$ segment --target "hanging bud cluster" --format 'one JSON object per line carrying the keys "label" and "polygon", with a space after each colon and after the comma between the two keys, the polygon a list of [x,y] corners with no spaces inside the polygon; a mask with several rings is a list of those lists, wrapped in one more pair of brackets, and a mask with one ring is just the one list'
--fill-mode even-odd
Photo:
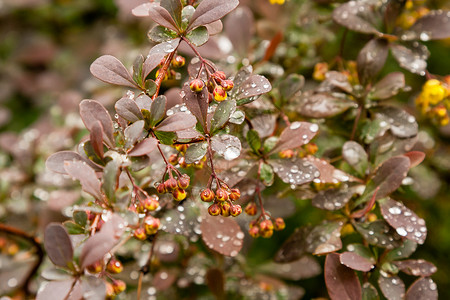
{"label": "hanging bud cluster", "polygon": [[[169,67],[165,73],[163,80],[163,81],[167,80],[178,79],[182,76],[174,69],[179,69],[185,65],[185,58],[182,56],[178,55],[174,57],[170,63]],[[160,69],[156,71],[155,78],[158,78],[165,62],[164,58],[160,63],[159,65]]]}
{"label": "hanging bud cluster", "polygon": [[[158,193],[162,194],[167,193],[171,193],[174,200],[179,201],[184,200],[187,196],[186,190],[190,184],[190,177],[186,174],[182,174],[177,170],[169,167],[169,178],[163,182],[159,183],[156,187]],[[172,171],[174,171],[177,175],[173,176]]]}
{"label": "hanging bud cluster", "polygon": [[216,71],[211,74],[208,71],[208,76],[209,78],[206,83],[202,79],[198,78],[194,79],[190,82],[190,89],[194,92],[201,92],[205,86],[208,88],[209,96],[209,102],[212,102],[214,100],[218,102],[222,102],[228,98],[227,92],[233,89],[234,85],[233,81],[227,78],[225,73],[221,71]]}
{"label": "hanging bud cluster", "polygon": [[263,216],[263,218],[259,218],[250,222],[249,229],[249,234],[254,238],[261,237],[265,238],[269,238],[273,236],[273,231],[280,231],[284,229],[285,227],[285,223],[283,219],[282,218],[278,218],[274,219],[270,217],[270,219],[266,219],[266,216]]}
{"label": "hanging bud cluster", "polygon": [[236,217],[242,213],[242,209],[240,205],[232,203],[240,198],[240,193],[239,189],[231,189],[224,184],[218,188],[214,192],[212,189],[208,188],[201,191],[200,196],[201,200],[205,202],[212,203],[208,209],[209,214],[213,216],[221,215],[225,217],[231,216]]}

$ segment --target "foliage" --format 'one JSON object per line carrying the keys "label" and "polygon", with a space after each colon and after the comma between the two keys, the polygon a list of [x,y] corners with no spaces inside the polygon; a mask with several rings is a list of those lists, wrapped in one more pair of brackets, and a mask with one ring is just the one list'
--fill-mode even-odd
{"label": "foliage", "polygon": [[[370,0],[335,3],[331,1],[275,1],[163,0],[138,2],[132,10],[132,15],[152,24],[147,36],[153,44],[150,50],[139,49],[122,62],[112,54],[104,54],[90,63],[90,74],[113,87],[94,82],[87,100],[66,91],[50,114],[21,136],[5,130],[0,137],[2,176],[6,181],[1,186],[1,264],[5,266],[0,292],[23,298],[36,293],[36,299],[189,299],[295,299],[327,296],[332,299],[438,299],[437,287],[449,280],[444,276],[430,277],[446,264],[427,251],[427,236],[436,241],[431,210],[421,199],[444,200],[445,190],[439,187],[448,174],[448,110],[450,106],[450,77],[431,73],[426,62],[434,54],[427,49],[443,47],[438,40],[450,39],[450,10],[432,9],[410,1],[384,1]],[[32,88],[15,83],[8,96],[22,93],[31,98],[40,93],[52,96],[71,82]],[[52,55],[37,58],[28,53],[19,74],[30,65],[48,64]],[[29,208],[41,224],[42,243],[34,234],[31,217],[19,224]],[[51,78],[66,77],[64,68],[54,69]],[[6,125],[14,109],[5,109],[1,119]]]}

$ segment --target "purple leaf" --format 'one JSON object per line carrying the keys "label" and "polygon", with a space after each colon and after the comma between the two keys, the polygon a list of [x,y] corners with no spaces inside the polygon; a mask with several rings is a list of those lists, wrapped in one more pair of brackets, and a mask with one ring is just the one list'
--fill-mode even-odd
{"label": "purple leaf", "polygon": [[239,0],[230,0],[226,1],[218,0],[203,0],[197,7],[195,11],[190,20],[190,25],[188,26],[187,31],[203,25],[209,24],[220,19],[229,13],[236,8],[239,4]]}
{"label": "purple leaf", "polygon": [[406,293],[406,300],[438,300],[438,295],[437,286],[435,282],[430,278],[419,278],[409,287]]}
{"label": "purple leaf", "polygon": [[359,78],[362,83],[366,83],[372,81],[375,77],[382,69],[386,61],[388,54],[389,50],[387,41],[383,39],[372,39],[365,45],[358,55],[357,60],[357,69]]}
{"label": "purple leaf", "polygon": [[135,101],[127,97],[123,97],[115,103],[115,109],[118,115],[130,122],[133,123],[144,118],[138,106]]}
{"label": "purple leaf", "polygon": [[97,78],[105,82],[117,85],[127,86],[133,88],[137,87],[128,71],[125,67],[118,59],[113,56],[109,55],[105,55],[98,58],[91,64],[90,68],[90,72]]}
{"label": "purple leaf", "polygon": [[[325,93],[312,94],[308,92],[302,95],[297,98],[293,98],[298,102],[296,105],[296,111],[300,114],[305,117],[316,118],[325,118],[334,116],[339,114],[351,108],[356,108],[357,104],[342,94],[338,94],[332,95]],[[343,95],[338,97],[335,95]]]}
{"label": "purple leaf", "polygon": [[344,222],[338,221],[330,221],[313,227],[311,231],[308,235],[305,241],[306,243],[306,251],[315,255],[321,255],[337,251],[342,248],[342,242],[340,238],[340,233]]}
{"label": "purple leaf", "polygon": [[83,100],[80,104],[80,115],[87,129],[91,131],[96,122],[99,121],[102,126],[104,135],[103,139],[106,143],[112,147],[116,146],[115,145],[113,123],[109,114],[107,110],[99,102],[92,100]]}
{"label": "purple leaf", "polygon": [[104,153],[103,144],[103,129],[101,124],[100,121],[95,121],[97,122],[94,122],[90,132],[90,141],[93,148],[96,154],[101,158],[103,158]]}
{"label": "purple leaf", "polygon": [[181,24],[182,10],[183,6],[180,0],[167,0],[165,1],[161,1],[160,4],[164,9],[168,11],[170,15],[175,22],[176,26],[181,29]]}
{"label": "purple leaf", "polygon": [[419,276],[423,277],[430,276],[436,272],[437,270],[436,266],[430,262],[426,261],[422,259],[415,260],[411,259],[412,260],[406,260],[393,262],[400,270],[409,275],[415,276]]}
{"label": "purple leaf", "polygon": [[232,135],[226,134],[216,135],[211,138],[211,146],[212,150],[227,160],[232,160],[240,156],[242,146],[240,140],[236,137]]}
{"label": "purple leaf", "polygon": [[243,245],[244,234],[235,220],[218,216],[213,217],[208,215],[205,215],[200,226],[202,233],[202,239],[209,248],[218,252],[226,256],[231,256],[233,257],[237,255],[241,249]]}
{"label": "purple leaf", "polygon": [[101,188],[101,184],[96,175],[95,171],[85,163],[80,161],[64,161],[64,167],[67,173],[74,178],[80,181],[81,186],[84,191],[90,194],[97,199],[102,199]]}
{"label": "purple leaf", "polygon": [[291,280],[299,280],[311,278],[321,274],[321,267],[315,258],[309,255],[306,255],[295,261],[287,263],[277,263],[271,262],[263,265],[258,268],[261,272],[284,279]]}
{"label": "purple leaf", "polygon": [[369,2],[354,1],[350,1],[341,5],[333,11],[333,20],[337,23],[351,30],[363,33],[372,34],[379,34],[380,32],[371,24],[360,16],[359,17],[359,13],[363,11],[369,11],[371,8]]}
{"label": "purple leaf", "polygon": [[141,156],[149,154],[157,148],[158,142],[155,138],[149,137],[140,142],[133,147],[128,153],[128,155],[132,157]]}
{"label": "purple leaf", "polygon": [[425,153],[418,151],[411,151],[404,154],[404,156],[408,157],[410,160],[410,168],[412,168],[419,165],[424,160],[426,156]]}
{"label": "purple leaf", "polygon": [[106,297],[106,288],[105,281],[102,279],[92,276],[83,276],[82,279],[82,289],[84,300],[94,300],[105,299]]}
{"label": "purple leaf", "polygon": [[207,28],[209,36],[212,36],[217,34],[221,32],[223,28],[223,24],[222,21],[218,20],[209,24],[206,24],[205,27]]}
{"label": "purple leaf", "polygon": [[314,165],[317,169],[319,173],[319,176],[315,176],[315,182],[328,183],[332,183],[345,182],[349,181],[356,182],[360,181],[360,180],[336,168],[327,161],[326,160],[317,158],[313,156],[307,156],[304,160],[308,161]]}
{"label": "purple leaf", "polygon": [[382,100],[390,98],[396,95],[399,91],[405,87],[405,78],[403,73],[399,72],[394,72],[387,75],[382,79],[375,84],[372,88],[369,95],[371,99]]}
{"label": "purple leaf", "polygon": [[396,233],[394,229],[387,224],[384,220],[377,220],[370,223],[355,223],[354,225],[356,229],[363,237],[369,244],[384,248],[391,249],[400,246],[402,242],[401,237]]}
{"label": "purple leaf", "polygon": [[170,116],[162,121],[155,129],[155,130],[160,131],[170,132],[174,132],[187,129],[194,127],[197,122],[196,118],[191,114],[185,113],[180,112]]}
{"label": "purple leaf", "polygon": [[337,189],[327,189],[323,190],[316,194],[316,195],[312,200],[312,205],[318,208],[332,211],[340,209],[344,207],[346,203],[350,200],[355,193],[355,189],[347,187],[346,185],[341,188]]}
{"label": "purple leaf", "polygon": [[167,100],[166,96],[162,95],[157,97],[156,97],[151,104],[150,111],[150,126],[152,127],[154,126],[164,118],[166,111]]}
{"label": "purple leaf", "polygon": [[144,132],[145,121],[144,120],[140,120],[136,122],[127,127],[124,131],[125,145],[126,148],[129,149],[137,142],[144,138],[144,136],[148,133]]}
{"label": "purple leaf", "polygon": [[426,47],[419,44],[415,49],[414,47],[408,48],[402,45],[392,44],[390,47],[392,54],[397,61],[401,67],[413,73],[418,74],[424,76],[427,65],[426,59],[429,57],[429,53]]}
{"label": "purple leaf", "polygon": [[402,280],[397,276],[383,277],[385,276],[380,275],[378,282],[380,288],[384,296],[389,300],[400,300],[404,299],[405,293],[405,286]]}
{"label": "purple leaf", "polygon": [[418,126],[417,122],[415,118],[404,110],[397,107],[389,106],[382,106],[373,110],[376,119],[386,122],[389,126],[389,128],[393,135],[400,138],[407,138],[416,136],[418,132]]}
{"label": "purple leaf", "polygon": [[73,256],[73,250],[71,241],[69,236],[66,230],[62,225],[55,223],[51,223],[46,227],[44,237],[44,244],[47,254],[52,262],[56,265],[62,267],[68,267],[68,264],[72,262]]}
{"label": "purple leaf", "polygon": [[61,151],[51,155],[46,161],[46,167],[50,170],[54,172],[63,174],[67,174],[67,172],[64,167],[64,162],[67,161],[78,161],[82,162],[85,161],[83,157],[77,153],[72,151]]}
{"label": "purple leaf", "polygon": [[133,9],[132,12],[135,16],[142,17],[150,17],[152,20],[160,25],[168,28],[178,32],[179,31],[177,25],[175,21],[167,10],[158,3],[145,3]]}
{"label": "purple leaf", "polygon": [[450,37],[450,10],[436,10],[430,12],[424,16],[420,18],[402,35],[406,40],[419,38],[420,40],[425,41],[439,39],[445,39]]}
{"label": "purple leaf", "polygon": [[272,159],[267,162],[273,167],[273,170],[285,183],[299,185],[310,182],[319,177],[320,173],[316,167],[310,162],[304,159],[296,158],[292,159]]}
{"label": "purple leaf", "polygon": [[318,125],[316,124],[305,122],[297,122],[292,123],[289,127],[285,128],[281,134],[278,142],[276,146],[271,150],[271,154],[283,151],[289,149],[294,149],[301,146],[306,144],[311,141],[311,139],[315,137],[319,129]]}
{"label": "purple leaf", "polygon": [[75,279],[69,279],[71,280],[59,281],[55,281],[43,283],[43,286],[39,290],[37,295],[36,300],[46,300],[50,299],[55,300],[65,300],[70,292],[74,283]]}
{"label": "purple leaf", "polygon": [[380,202],[380,208],[384,219],[394,228],[395,228],[397,233],[401,236],[414,241],[420,244],[424,244],[427,234],[427,229],[425,225],[425,221],[421,218],[416,215],[413,211],[409,209],[401,203],[388,198],[378,202]]}
{"label": "purple leaf", "polygon": [[133,9],[132,8],[132,13],[134,16],[141,17],[148,17],[149,15],[149,11],[150,7],[154,4],[150,3],[144,3],[138,6]]}
{"label": "purple leaf", "polygon": [[295,261],[301,258],[306,252],[306,247],[307,245],[305,241],[310,232],[312,228],[310,226],[301,227],[296,229],[292,235],[285,241],[276,254],[273,261],[280,263],[286,263]]}
{"label": "purple leaf", "polygon": [[335,253],[329,253],[326,258],[324,269],[326,286],[331,300],[340,300],[344,299],[353,300],[362,300],[362,292],[360,284],[358,278],[353,270],[345,266],[340,263],[339,255]]}
{"label": "purple leaf", "polygon": [[374,266],[371,261],[366,258],[361,256],[354,252],[345,252],[340,255],[340,262],[344,265],[354,270],[365,272],[368,272],[374,268]]}
{"label": "purple leaf", "polygon": [[270,91],[272,87],[268,79],[263,76],[259,75],[252,75],[239,86],[235,93],[237,100],[240,100],[258,96],[266,93]]}
{"label": "purple leaf", "polygon": [[245,57],[247,54],[247,52],[252,35],[254,31],[254,19],[252,11],[247,7],[241,6],[227,16],[224,23],[225,27],[225,31],[231,42],[235,50],[240,56]]}
{"label": "purple leaf", "polygon": [[85,268],[90,265],[98,261],[116,245],[124,231],[125,226],[124,225],[125,221],[118,215],[114,214],[109,221],[104,224],[99,232],[92,236],[88,238],[83,247],[80,257],[81,268]]}
{"label": "purple leaf", "polygon": [[148,55],[144,62],[143,66],[142,77],[146,78],[150,72],[160,64],[162,59],[168,54],[176,50],[180,42],[179,38],[162,43],[158,44],[151,48]]}
{"label": "purple leaf", "polygon": [[199,93],[193,92],[190,88],[188,84],[185,84],[182,89],[180,93],[183,100],[189,110],[197,119],[204,128],[206,128],[206,124],[207,114],[209,104],[208,99],[208,92],[206,88]]}

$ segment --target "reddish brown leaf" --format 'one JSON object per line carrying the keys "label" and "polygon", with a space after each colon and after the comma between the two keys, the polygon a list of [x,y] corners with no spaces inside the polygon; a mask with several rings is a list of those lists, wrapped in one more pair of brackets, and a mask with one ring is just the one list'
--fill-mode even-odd
{"label": "reddish brown leaf", "polygon": [[236,256],[242,248],[244,235],[238,224],[233,219],[220,216],[213,217],[206,214],[203,218],[200,228],[202,232],[202,239],[209,248],[227,256]]}
{"label": "reddish brown leaf", "polygon": [[135,101],[127,97],[123,97],[115,103],[115,109],[118,115],[130,122],[133,123],[139,120],[142,120],[143,118],[142,114],[138,106]]}
{"label": "reddish brown leaf", "polygon": [[155,129],[155,130],[160,131],[170,132],[174,132],[191,128],[193,128],[197,122],[196,118],[191,114],[184,113],[180,112],[170,116],[162,121]]}
{"label": "reddish brown leaf", "polygon": [[263,58],[262,61],[268,61],[274,55],[277,48],[280,43],[283,39],[283,34],[281,31],[277,33],[270,42],[267,48]]}
{"label": "reddish brown leaf", "polygon": [[153,138],[149,137],[140,142],[133,147],[128,153],[129,156],[139,156],[146,155],[150,153],[156,149],[158,142],[155,138]]}
{"label": "reddish brown leaf", "polygon": [[177,275],[177,271],[172,269],[162,269],[157,272],[154,276],[152,280],[152,284],[158,291],[162,291],[166,290],[172,286],[176,280],[178,276]]}
{"label": "reddish brown leaf", "polygon": [[83,100],[80,104],[80,115],[87,129],[90,131],[97,121],[101,123],[103,130],[104,135],[103,139],[106,143],[112,147],[115,147],[114,131],[113,127],[113,123],[110,116],[108,112],[103,105],[96,101],[87,99],[88,100]]}
{"label": "reddish brown leaf", "polygon": [[385,276],[380,275],[378,282],[380,288],[384,296],[389,300],[399,300],[404,299],[405,293],[405,286],[402,280],[397,276],[383,277]]}
{"label": "reddish brown leaf", "polygon": [[101,158],[103,158],[104,153],[103,144],[103,129],[101,124],[100,121],[96,121],[91,128],[90,135],[90,141],[93,148],[96,154]]}
{"label": "reddish brown leaf", "polygon": [[67,161],[84,161],[84,158],[79,155],[78,153],[71,151],[61,151],[51,155],[46,161],[46,167],[50,170],[54,172],[63,174],[67,174],[67,172],[64,167],[64,162]]}
{"label": "reddish brown leaf", "polygon": [[128,71],[125,67],[118,59],[113,56],[109,55],[105,55],[98,58],[91,64],[90,68],[90,72],[97,78],[105,82],[117,85],[127,86],[133,88],[137,87]]}
{"label": "reddish brown leaf", "polygon": [[206,88],[199,93],[193,92],[190,88],[188,84],[183,86],[183,87],[180,93],[183,100],[189,110],[198,120],[203,127],[206,128],[206,124],[207,114],[209,104],[208,99],[208,92]]}
{"label": "reddish brown leaf", "polygon": [[418,278],[408,289],[406,295],[406,300],[433,300],[438,299],[438,295],[437,286],[435,282],[430,278]]}
{"label": "reddish brown leaf", "polygon": [[362,292],[360,284],[358,278],[353,270],[341,264],[339,254],[331,253],[326,256],[324,271],[325,275],[325,281],[328,291],[329,296],[333,300],[340,300],[344,299],[355,300],[360,300],[362,297]]}
{"label": "reddish brown leaf", "polygon": [[64,161],[64,167],[67,173],[74,178],[80,181],[81,186],[84,191],[90,194],[97,199],[102,199],[101,188],[101,184],[96,175],[95,171],[85,163],[80,161]]}
{"label": "reddish brown leaf", "polygon": [[425,158],[425,153],[418,151],[411,151],[404,154],[404,156],[408,157],[410,160],[410,168],[412,168],[420,164]]}
{"label": "reddish brown leaf", "polygon": [[254,31],[254,19],[252,11],[247,7],[241,6],[227,16],[224,23],[225,27],[225,31],[230,40],[233,45],[235,51],[239,53],[244,58],[248,49],[251,38]]}
{"label": "reddish brown leaf", "polygon": [[62,225],[55,223],[51,223],[46,227],[44,237],[44,245],[48,256],[53,263],[58,266],[63,267],[67,267],[70,262],[71,264],[73,257],[73,249],[71,241],[69,236],[66,230]]}
{"label": "reddish brown leaf", "polygon": [[387,75],[373,86],[370,92],[370,98],[380,100],[386,99],[395,96],[400,90],[405,87],[405,78],[403,73],[399,72],[394,72]]}
{"label": "reddish brown leaf", "polygon": [[400,270],[409,275],[415,276],[419,276],[423,277],[430,276],[436,272],[437,270],[436,266],[430,262],[426,261],[422,259],[415,260],[411,259],[412,260],[407,260],[397,261],[393,262]]}
{"label": "reddish brown leaf", "polygon": [[218,0],[203,0],[198,6],[195,11],[190,20],[190,24],[187,29],[188,31],[197,27],[204,25],[209,24],[220,19],[229,13],[236,8],[239,4],[239,0],[230,0],[226,1]]}
{"label": "reddish brown leaf", "polygon": [[[438,39],[445,39],[450,37],[450,10],[436,10],[430,12],[424,16],[418,19],[405,33],[402,37],[410,37],[414,39],[418,38],[423,41]],[[413,35],[410,33],[414,33]]]}
{"label": "reddish brown leaf", "polygon": [[281,134],[278,142],[276,146],[271,150],[271,154],[279,152],[285,150],[290,149],[294,149],[303,145],[307,144],[311,139],[315,137],[319,129],[318,125],[313,123],[303,122],[293,122],[289,127],[285,128]]}
{"label": "reddish brown leaf", "polygon": [[351,30],[364,33],[373,34],[379,34],[379,31],[371,24],[367,21],[362,18],[359,14],[362,11],[368,11],[371,9],[368,2],[354,1],[350,1],[341,5],[333,11],[333,17],[334,21],[343,26]]}
{"label": "reddish brown leaf", "polygon": [[46,300],[50,299],[55,300],[62,300],[66,299],[67,296],[71,290],[72,287],[75,280],[76,279],[69,279],[71,280],[46,282],[44,287],[39,289],[36,299],[37,300]]}
{"label": "reddish brown leaf", "polygon": [[366,83],[372,81],[377,74],[381,71],[386,61],[389,49],[387,41],[383,39],[372,39],[365,45],[358,55],[357,60],[358,77],[362,83]]}
{"label": "reddish brown leaf", "polygon": [[354,252],[345,252],[340,255],[340,262],[350,268],[354,270],[365,272],[368,272],[374,268],[374,266],[371,261],[361,256]]}

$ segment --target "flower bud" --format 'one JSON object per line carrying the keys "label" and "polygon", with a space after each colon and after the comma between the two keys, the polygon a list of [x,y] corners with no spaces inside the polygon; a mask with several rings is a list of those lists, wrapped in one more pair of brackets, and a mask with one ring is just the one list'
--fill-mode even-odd
{"label": "flower bud", "polygon": [[253,216],[257,214],[257,207],[256,203],[252,202],[248,203],[245,209],[245,213],[251,216]]}
{"label": "flower bud", "polygon": [[120,280],[114,280],[112,284],[112,285],[114,292],[116,295],[122,292],[126,289],[126,283],[124,281]]}
{"label": "flower bud", "polygon": [[221,86],[217,86],[214,88],[213,95],[214,99],[218,102],[219,102],[223,101],[227,99],[227,93]]}
{"label": "flower bud", "polygon": [[173,178],[169,178],[169,179],[165,181],[165,184],[166,190],[173,190],[177,188],[178,186],[177,180]]}
{"label": "flower bud", "polygon": [[155,235],[158,230],[160,226],[160,220],[151,216],[149,216],[144,219],[144,227],[147,235]]}
{"label": "flower bud", "polygon": [[281,218],[276,218],[274,224],[274,230],[278,231],[283,230],[286,226],[284,220]]}
{"label": "flower bud", "polygon": [[273,230],[266,230],[264,231],[260,231],[260,235],[264,238],[270,238],[273,234]]}
{"label": "flower bud", "polygon": [[306,152],[310,155],[314,155],[318,150],[318,146],[314,143],[310,143],[304,146]]}
{"label": "flower bud", "polygon": [[106,268],[108,272],[114,274],[118,274],[122,272],[123,270],[123,266],[121,262],[115,258],[112,258],[108,263]]}
{"label": "flower bud", "polygon": [[322,63],[318,63],[314,66],[313,77],[315,80],[320,81],[326,80],[325,79],[325,75],[328,71],[328,64],[323,62]]}
{"label": "flower bud", "polygon": [[91,273],[96,274],[101,272],[103,267],[102,268],[102,264],[101,261],[98,261],[88,266],[87,267],[86,269]]}
{"label": "flower bud", "polygon": [[217,204],[212,204],[208,209],[208,213],[212,216],[216,216],[220,214],[221,213],[221,209],[219,205]]}
{"label": "flower bud", "polygon": [[213,201],[215,196],[214,192],[210,189],[208,188],[203,190],[200,195],[202,201],[207,202],[211,202]]}
{"label": "flower bud", "polygon": [[217,188],[215,195],[217,200],[220,201],[224,201],[228,200],[228,195],[226,191],[220,188],[218,190]]}
{"label": "flower bud", "polygon": [[290,149],[289,149],[287,150],[286,150],[279,152],[279,157],[282,158],[292,158],[294,155],[294,151]]}
{"label": "flower bud", "polygon": [[143,241],[144,240],[147,238],[144,228],[140,228],[142,227],[138,228],[134,231],[134,237],[139,240]]}
{"label": "flower bud", "polygon": [[177,154],[173,154],[168,158],[168,162],[173,165],[175,166],[178,162],[178,156]]}
{"label": "flower bud", "polygon": [[183,174],[181,178],[178,179],[178,184],[179,188],[184,189],[188,188],[190,183],[190,179],[189,175],[185,174]]}
{"label": "flower bud", "polygon": [[228,217],[230,214],[231,205],[227,202],[222,202],[221,204],[220,202],[221,210],[221,215],[225,217]]}
{"label": "flower bud", "polygon": [[187,194],[185,190],[180,188],[177,188],[172,191],[172,195],[175,201],[181,201],[185,199],[187,195]]}
{"label": "flower bud", "polygon": [[273,224],[271,220],[264,220],[260,222],[259,227],[262,233],[263,232],[273,230],[274,228]]}
{"label": "flower bud", "polygon": [[230,208],[230,212],[231,216],[235,217],[241,214],[242,212],[242,207],[239,205],[234,205]]}
{"label": "flower bud", "polygon": [[112,299],[114,298],[116,294],[115,293],[114,288],[112,284],[108,282],[106,282],[106,298],[104,299]]}
{"label": "flower bud", "polygon": [[239,189],[235,188],[233,189],[231,189],[231,191],[230,196],[229,196],[232,201],[235,201],[239,199],[241,194]]}
{"label": "flower bud", "polygon": [[176,68],[180,68],[184,66],[185,64],[185,58],[183,56],[177,55],[172,61],[172,66]]}
{"label": "flower bud", "polygon": [[201,79],[195,79],[190,82],[190,89],[194,92],[201,92],[203,89],[205,84],[204,83]]}
{"label": "flower bud", "polygon": [[144,203],[145,209],[147,209],[149,211],[155,211],[159,206],[159,201],[156,199],[152,197],[145,199]]}
{"label": "flower bud", "polygon": [[[162,80],[165,81],[169,79],[169,75],[168,72],[165,72],[164,76]],[[157,71],[155,75],[155,78],[158,78],[160,75],[161,69]]]}
{"label": "flower bud", "polygon": [[166,190],[165,183],[160,183],[156,188],[157,192],[161,194],[166,193]]}
{"label": "flower bud", "polygon": [[220,82],[221,81],[226,79],[226,74],[222,71],[216,71],[216,72],[212,74],[213,78]]}
{"label": "flower bud", "polygon": [[223,80],[221,83],[221,85],[225,91],[229,91],[233,89],[234,85],[234,82],[231,80]]}
{"label": "flower bud", "polygon": [[188,148],[188,144],[176,144],[175,147],[176,150],[183,153],[186,152],[187,148]]}
{"label": "flower bud", "polygon": [[146,210],[144,202],[142,202],[140,201],[136,206],[136,212],[139,213],[145,213]]}
{"label": "flower bud", "polygon": [[259,237],[260,231],[258,227],[256,226],[252,227],[251,227],[248,232],[249,232],[250,236],[253,236],[251,237],[255,238]]}

